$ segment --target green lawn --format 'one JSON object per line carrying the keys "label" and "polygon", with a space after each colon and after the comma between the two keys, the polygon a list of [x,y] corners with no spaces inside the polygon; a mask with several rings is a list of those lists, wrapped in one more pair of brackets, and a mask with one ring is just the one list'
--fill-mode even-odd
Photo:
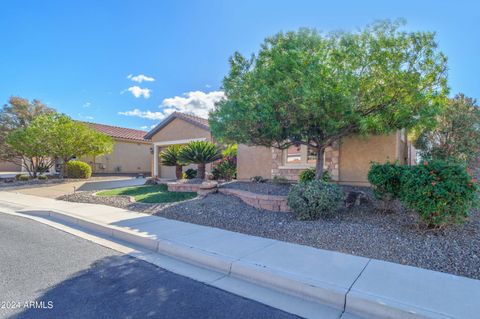
{"label": "green lawn", "polygon": [[105,196],[124,195],[133,196],[137,202],[150,203],[167,203],[180,201],[189,199],[193,198],[197,196],[197,194],[193,192],[169,192],[166,185],[149,185],[147,186],[141,186],[121,188],[109,190],[102,191],[97,193],[98,196]]}

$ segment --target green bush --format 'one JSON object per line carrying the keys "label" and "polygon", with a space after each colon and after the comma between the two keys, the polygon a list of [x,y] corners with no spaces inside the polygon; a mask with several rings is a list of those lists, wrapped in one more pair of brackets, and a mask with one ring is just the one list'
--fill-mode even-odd
{"label": "green bush", "polygon": [[288,205],[295,213],[298,220],[313,220],[326,215],[336,212],[342,203],[344,198],[344,193],[337,185],[324,182],[320,180],[315,180],[295,185],[291,187],[288,197]]}
{"label": "green bush", "polygon": [[49,178],[45,175],[40,175],[39,177],[38,175],[38,180],[46,180]]}
{"label": "green bush", "polygon": [[229,181],[236,177],[236,158],[228,158],[228,157],[223,159],[217,164],[213,167],[212,172],[213,177],[215,180],[222,179]]}
{"label": "green bush", "polygon": [[235,157],[235,158],[237,157],[238,145],[236,144],[229,144],[222,152],[222,156],[225,157],[231,157],[229,158]]}
{"label": "green bush", "polygon": [[372,186],[375,197],[383,202],[383,210],[386,211],[390,210],[392,201],[400,197],[402,188],[402,175],[409,166],[400,165],[396,162],[393,163],[387,162],[383,164],[373,163],[368,173],[368,180]]}
{"label": "green bush", "polygon": [[190,168],[186,170],[183,174],[182,178],[185,179],[194,179],[197,175],[197,170],[195,169]]}
{"label": "green bush", "polygon": [[17,174],[16,177],[17,180],[22,181],[28,181],[30,179],[28,175],[21,174]]}
{"label": "green bush", "polygon": [[[299,182],[303,183],[314,180],[315,178],[316,173],[316,169],[312,167],[302,171],[299,175]],[[323,173],[322,177],[322,181],[326,182],[330,182],[331,181],[331,177],[330,176],[329,171],[325,170]]]}
{"label": "green bush", "polygon": [[429,227],[438,227],[450,223],[456,223],[464,221],[472,207],[477,204],[476,192],[478,191],[477,181],[468,174],[466,168],[461,165],[438,160],[434,160],[429,162],[425,161],[422,164],[410,167],[404,173],[401,180],[402,184],[401,201],[409,208],[414,210],[418,213],[421,220]]}
{"label": "green bush", "polygon": [[79,161],[70,161],[66,163],[66,167],[67,175],[70,178],[76,178],[87,179],[91,177],[92,171],[91,166],[86,163]]}

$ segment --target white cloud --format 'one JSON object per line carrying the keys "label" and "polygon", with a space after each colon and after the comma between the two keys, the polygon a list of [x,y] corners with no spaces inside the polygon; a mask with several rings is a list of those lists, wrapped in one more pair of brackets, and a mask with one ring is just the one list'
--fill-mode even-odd
{"label": "white cloud", "polygon": [[214,91],[207,93],[200,91],[194,91],[185,93],[181,96],[176,96],[172,98],[168,98],[163,100],[161,107],[167,108],[163,111],[169,110],[170,114],[172,111],[171,110],[192,114],[200,117],[207,118],[209,111],[213,109],[215,105],[215,103],[223,99],[225,95],[223,91]]}
{"label": "white cloud", "polygon": [[132,116],[153,120],[161,120],[165,118],[167,116],[162,112],[142,111],[138,109],[134,109],[128,111],[122,112],[118,112],[118,114],[128,116]]}
{"label": "white cloud", "polygon": [[87,102],[83,104],[82,107],[87,108],[91,106],[91,103],[89,102]]}
{"label": "white cloud", "polygon": [[147,76],[143,74],[140,74],[136,76],[132,75],[134,74],[130,74],[126,77],[129,79],[133,81],[138,83],[147,82],[152,82],[156,80],[152,77]]}
{"label": "white cloud", "polygon": [[89,120],[93,120],[95,118],[92,116],[85,116],[85,119]]}
{"label": "white cloud", "polygon": [[141,126],[140,129],[143,130],[150,130],[157,126],[157,124],[155,124],[148,126],[149,125]]}
{"label": "white cloud", "polygon": [[146,99],[148,99],[150,96],[151,90],[147,88],[141,88],[137,86],[131,86],[133,87],[129,87],[128,89],[121,92],[122,94],[127,91],[129,91],[134,96],[137,98],[141,97],[142,96]]}
{"label": "white cloud", "polygon": [[154,112],[150,111],[142,111],[138,109],[135,109],[118,113],[118,114],[128,116],[134,116],[154,120],[162,120],[172,113],[176,111],[195,115],[200,117],[207,118],[209,111],[214,108],[215,103],[225,98],[225,95],[223,91],[215,91],[207,93],[200,91],[185,92],[182,96],[176,96],[171,98],[167,98],[163,100],[161,105],[159,107],[163,110]]}

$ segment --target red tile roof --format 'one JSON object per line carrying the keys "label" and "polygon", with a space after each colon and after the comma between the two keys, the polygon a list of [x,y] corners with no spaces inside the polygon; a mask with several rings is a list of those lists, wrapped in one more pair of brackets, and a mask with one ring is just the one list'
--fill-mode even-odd
{"label": "red tile roof", "polygon": [[129,140],[142,141],[147,141],[143,138],[147,132],[145,131],[133,129],[107,125],[103,124],[93,123],[86,122],[86,124],[93,129],[110,136],[113,138],[125,139]]}

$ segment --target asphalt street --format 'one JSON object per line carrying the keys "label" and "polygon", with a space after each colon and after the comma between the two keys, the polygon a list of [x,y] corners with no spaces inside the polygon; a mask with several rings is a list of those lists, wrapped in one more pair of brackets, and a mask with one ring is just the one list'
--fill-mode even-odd
{"label": "asphalt street", "polygon": [[30,220],[0,213],[0,318],[181,318],[297,318],[281,311],[175,274],[148,263]]}

